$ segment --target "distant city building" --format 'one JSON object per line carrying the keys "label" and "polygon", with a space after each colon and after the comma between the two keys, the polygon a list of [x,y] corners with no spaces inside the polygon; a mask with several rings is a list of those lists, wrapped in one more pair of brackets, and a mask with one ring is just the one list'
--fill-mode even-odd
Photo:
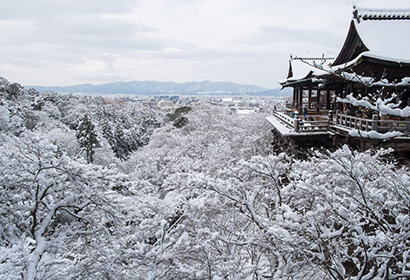
{"label": "distant city building", "polygon": [[233,98],[229,98],[225,97],[226,98],[222,98],[222,103],[227,104],[231,104],[233,102]]}

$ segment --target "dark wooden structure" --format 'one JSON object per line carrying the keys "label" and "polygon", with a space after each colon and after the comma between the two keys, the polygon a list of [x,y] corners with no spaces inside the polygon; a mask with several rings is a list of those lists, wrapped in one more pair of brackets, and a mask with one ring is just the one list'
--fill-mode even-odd
{"label": "dark wooden structure", "polygon": [[[383,86],[384,95],[394,92],[400,92],[399,100],[402,107],[410,105],[410,90],[403,90],[405,86],[399,87],[392,84],[400,82],[404,77],[410,77],[410,54],[407,49],[410,44],[409,36],[405,35],[410,33],[410,12],[373,10],[362,10],[354,8],[352,21],[343,46],[338,56],[333,60],[325,57],[317,58],[303,58],[291,56],[287,78],[279,83],[284,87],[293,87],[292,107],[300,110],[304,107],[317,112],[336,108],[336,97],[344,97],[348,94],[363,95],[380,90]],[[349,81],[338,76],[314,67],[314,65],[321,65],[325,63],[332,64],[329,69],[338,73],[354,73],[360,76],[371,77],[378,81],[387,81],[387,83],[375,83],[370,87],[354,81]],[[301,63],[311,65],[309,70],[307,65],[307,73],[303,76],[294,76],[294,67]],[[393,37],[396,32],[397,36]]]}
{"label": "dark wooden structure", "polygon": [[[323,138],[327,138],[335,144],[346,143],[358,144],[363,149],[375,146],[385,146],[388,141],[394,149],[402,151],[410,151],[410,117],[393,117],[385,116],[381,119],[375,116],[375,112],[367,112],[349,104],[336,102],[338,97],[343,98],[352,93],[354,97],[375,96],[386,98],[396,94],[395,101],[403,108],[410,105],[410,54],[408,50],[410,42],[410,11],[372,10],[365,10],[354,7],[353,16],[346,39],[340,52],[335,59],[322,56],[317,58],[303,58],[292,56],[289,61],[289,67],[288,74],[285,80],[279,82],[282,87],[293,87],[293,101],[287,105],[287,112],[292,114],[296,111],[301,116],[306,107],[309,116],[314,116],[314,120],[297,123],[276,114],[269,121],[273,124],[275,131],[290,140],[295,142],[303,136],[305,141],[314,138],[316,142],[318,136],[316,132],[320,131]],[[392,132],[393,137],[389,141],[377,134],[372,134],[368,131],[380,133]],[[327,128],[317,127],[314,122],[318,120],[326,120]],[[279,123],[284,124],[294,129],[292,133],[288,133],[285,129],[277,127]],[[355,135],[351,130],[357,130],[360,136]]]}

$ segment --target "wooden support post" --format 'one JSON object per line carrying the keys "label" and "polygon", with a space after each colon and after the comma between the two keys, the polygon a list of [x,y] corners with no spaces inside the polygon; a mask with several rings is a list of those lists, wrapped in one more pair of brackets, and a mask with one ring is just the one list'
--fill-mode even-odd
{"label": "wooden support post", "polygon": [[373,114],[372,117],[372,125],[371,129],[377,131],[378,131],[378,124],[377,119],[378,121],[378,116],[377,114]]}
{"label": "wooden support post", "polygon": [[294,125],[294,130],[295,132],[299,132],[299,116],[298,112],[295,112]]}
{"label": "wooden support post", "polygon": [[330,108],[330,90],[327,90],[326,97],[326,109],[329,110]]}
{"label": "wooden support post", "polygon": [[330,125],[333,121],[333,114],[332,110],[329,110],[328,115],[328,127],[329,129]]}

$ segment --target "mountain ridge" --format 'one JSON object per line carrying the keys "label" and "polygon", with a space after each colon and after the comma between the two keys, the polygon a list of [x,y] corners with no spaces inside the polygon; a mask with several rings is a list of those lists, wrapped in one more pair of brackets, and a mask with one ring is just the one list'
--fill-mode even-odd
{"label": "mountain ridge", "polygon": [[110,82],[99,84],[90,84],[90,83],[65,86],[26,86],[32,88],[33,88],[39,91],[53,91],[63,93],[78,93],[101,94],[126,94],[149,95],[167,94],[168,95],[182,95],[186,94],[191,95],[252,95],[258,96],[277,95],[286,95],[286,91],[282,91],[279,89],[269,89],[254,85],[248,84],[240,84],[229,82],[196,81],[180,83],[170,81],[166,82],[154,81],[119,81],[115,82]]}

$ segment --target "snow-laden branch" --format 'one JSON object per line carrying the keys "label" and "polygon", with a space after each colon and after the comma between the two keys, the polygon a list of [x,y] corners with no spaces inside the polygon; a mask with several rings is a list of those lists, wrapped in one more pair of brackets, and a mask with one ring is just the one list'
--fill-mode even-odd
{"label": "snow-laden branch", "polygon": [[398,108],[399,103],[390,103],[395,96],[386,99],[378,98],[374,105],[367,99],[357,99],[352,93],[343,98],[337,98],[337,102],[339,102],[353,105],[354,106],[360,106],[364,108],[367,108],[371,110],[379,112],[379,115],[386,115],[397,116],[405,118],[406,117],[410,117],[410,106],[406,106],[406,107],[402,109]]}
{"label": "snow-laden branch", "polygon": [[35,250],[31,254],[27,266],[27,274],[26,278],[29,280],[33,280],[36,279],[37,269],[38,263],[40,260],[46,249],[46,241],[43,235],[51,223],[52,219],[55,214],[57,209],[66,205],[70,203],[73,199],[73,197],[70,197],[60,202],[55,204],[50,210],[47,216],[43,220],[39,229],[35,231],[34,236],[35,236],[36,244]]}

